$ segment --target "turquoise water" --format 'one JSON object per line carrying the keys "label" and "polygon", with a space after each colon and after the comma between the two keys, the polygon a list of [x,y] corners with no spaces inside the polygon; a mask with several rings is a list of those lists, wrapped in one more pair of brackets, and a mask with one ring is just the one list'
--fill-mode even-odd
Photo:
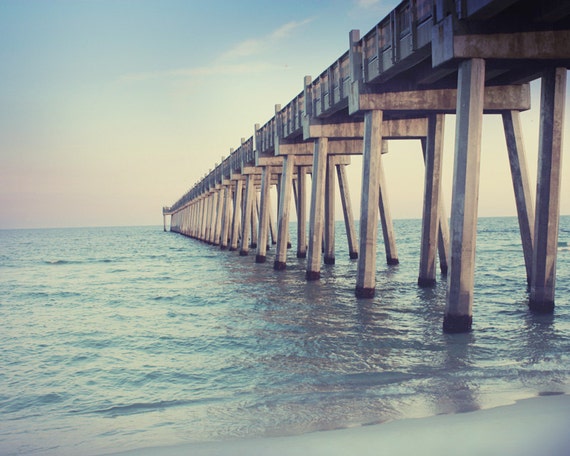
{"label": "turquoise water", "polygon": [[377,296],[371,301],[354,298],[356,261],[349,260],[342,224],[338,226],[336,266],[323,266],[321,281],[305,282],[305,262],[290,252],[287,271],[273,272],[273,247],[265,264],[255,264],[253,254],[246,258],[155,227],[93,228],[0,231],[0,454],[59,455],[95,455],[148,446],[288,434],[355,426],[402,418],[473,410],[550,392],[570,392],[570,216],[561,218],[555,315],[537,316],[528,313],[526,281],[516,218],[481,219],[479,224],[473,333],[447,336],[441,330],[446,288],[444,276],[432,290],[416,287],[419,259],[420,220],[395,221],[400,266],[385,266],[380,235]]}

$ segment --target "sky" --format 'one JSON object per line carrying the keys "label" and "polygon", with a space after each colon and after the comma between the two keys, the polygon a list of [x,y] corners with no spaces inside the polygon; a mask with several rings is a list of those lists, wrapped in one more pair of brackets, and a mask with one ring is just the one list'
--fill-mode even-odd
{"label": "sky", "polygon": [[[273,116],[275,104],[285,105],[301,91],[305,74],[315,77],[347,50],[349,30],[358,28],[364,35],[399,2],[392,0],[292,0],[277,2],[254,0],[232,1],[159,0],[0,0],[0,229],[84,226],[162,225],[162,207],[173,203],[253,132],[255,123],[263,124]],[[515,215],[516,211],[500,117],[490,115],[483,128],[479,216]],[[393,218],[420,218],[423,170],[419,141],[401,141],[390,146],[390,153],[383,157]],[[523,114],[527,158],[534,190],[538,136],[539,83],[532,83],[532,110]],[[449,209],[453,155],[454,116],[446,116],[443,189]],[[561,213],[570,215],[570,148],[566,140],[563,159]],[[362,160],[355,156],[349,172],[354,208],[357,213]],[[567,114],[564,126],[565,134],[570,130]]]}

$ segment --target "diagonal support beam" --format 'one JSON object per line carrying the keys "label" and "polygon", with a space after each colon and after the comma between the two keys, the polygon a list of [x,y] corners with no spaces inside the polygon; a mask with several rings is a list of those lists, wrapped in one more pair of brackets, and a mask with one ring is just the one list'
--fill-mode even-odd
{"label": "diagonal support beam", "polygon": [[502,114],[503,123],[505,132],[509,160],[513,185],[524,257],[527,277],[527,282],[530,286],[531,280],[534,234],[534,210],[527,169],[523,139],[520,121],[520,115],[518,111],[507,111]]}

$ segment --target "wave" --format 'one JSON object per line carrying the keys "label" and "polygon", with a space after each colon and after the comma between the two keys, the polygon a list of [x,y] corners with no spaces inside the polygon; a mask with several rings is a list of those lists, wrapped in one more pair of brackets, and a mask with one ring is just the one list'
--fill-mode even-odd
{"label": "wave", "polygon": [[43,260],[43,263],[49,265],[74,265],[78,264],[101,263],[110,263],[114,261],[113,259],[107,258],[97,259],[75,260],[56,259],[52,260]]}
{"label": "wave", "polygon": [[[29,395],[22,397],[5,398],[7,399],[2,402],[1,407],[2,413],[18,414],[18,412],[48,405],[61,403],[65,401],[67,397],[67,395],[63,393],[57,393],[54,392],[40,395]],[[20,419],[23,417],[17,416],[13,417],[10,419]],[[30,416],[26,414],[26,418]]]}
{"label": "wave", "polygon": [[174,294],[176,295],[163,296],[165,295],[158,295],[152,298],[152,299],[156,301],[160,301],[164,300],[167,301],[171,301],[176,300],[182,297],[184,297],[183,296],[179,294]]}
{"label": "wave", "polygon": [[[108,408],[96,410],[87,413],[108,415],[112,417],[132,415],[137,414],[163,410],[170,408],[186,406],[193,404],[208,402],[217,402],[224,399],[212,397],[212,398],[197,400],[177,400],[150,402],[138,402],[130,404],[113,406]],[[72,413],[79,413],[75,409]]]}
{"label": "wave", "polygon": [[74,264],[80,263],[79,262],[67,260],[44,260],[44,264],[55,265]]}
{"label": "wave", "polygon": [[185,405],[182,401],[159,401],[157,402],[149,402],[147,403],[143,402],[124,405],[113,406],[105,409],[96,410],[91,413],[115,416],[130,415],[168,408]]}

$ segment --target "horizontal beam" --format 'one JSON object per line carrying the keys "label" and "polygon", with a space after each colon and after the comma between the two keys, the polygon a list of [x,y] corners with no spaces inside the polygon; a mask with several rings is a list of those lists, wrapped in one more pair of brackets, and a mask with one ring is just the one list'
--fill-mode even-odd
{"label": "horizontal beam", "polygon": [[[426,137],[427,133],[427,122],[426,118],[409,118],[404,119],[391,119],[382,121],[382,134],[385,139],[413,139]],[[360,139],[364,137],[364,121],[351,121],[353,122],[341,123],[322,124],[310,132],[317,133],[322,137],[326,137],[332,140],[339,139]],[[345,132],[345,136],[341,135]]]}
{"label": "horizontal beam", "polygon": [[453,38],[453,57],[458,58],[510,59],[535,59],[539,60],[570,59],[570,30],[563,30],[559,31],[546,31],[502,34],[480,35],[458,35]]}
{"label": "horizontal beam", "polygon": [[[361,93],[358,100],[359,110],[406,111],[419,114],[425,112],[454,113],[457,107],[457,89],[436,89],[434,90],[423,90],[399,92],[373,93]],[[506,110],[512,110],[521,111],[530,109],[530,87],[528,83],[519,85],[486,87],[484,97],[484,113],[502,112]]]}
{"label": "horizontal beam", "polygon": [[363,121],[351,119],[349,116],[346,116],[346,120],[341,122],[327,122],[305,116],[303,120],[303,138],[306,140],[312,138],[324,137],[329,138],[362,138],[364,133]]}
{"label": "horizontal beam", "polygon": [[283,162],[283,157],[279,156],[273,156],[269,157],[257,157],[256,160],[256,166],[282,166]]}
{"label": "horizontal beam", "polygon": [[453,19],[449,16],[444,20],[432,28],[432,63],[434,68],[453,59],[468,59],[473,58],[519,60],[561,60],[570,59],[570,30],[561,30],[533,31],[513,33],[475,34],[455,35]]}

